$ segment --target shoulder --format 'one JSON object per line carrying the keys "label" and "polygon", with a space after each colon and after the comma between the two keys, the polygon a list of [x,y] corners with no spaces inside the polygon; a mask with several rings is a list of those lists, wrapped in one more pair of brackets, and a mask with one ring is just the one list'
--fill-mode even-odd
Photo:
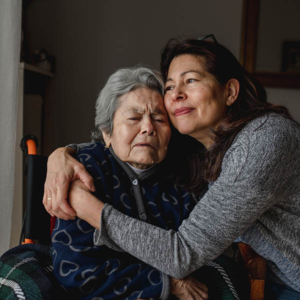
{"label": "shoulder", "polygon": [[300,127],[298,123],[288,118],[283,116],[276,113],[271,113],[264,116],[257,118],[253,120],[246,126],[241,130],[241,135],[249,134],[253,134],[258,133],[256,134],[264,133],[264,134],[268,133],[272,135],[272,133],[280,134],[281,133],[293,133],[297,138],[300,134]]}
{"label": "shoulder", "polygon": [[241,130],[224,156],[222,167],[223,171],[227,175],[230,173],[238,174],[243,171],[249,172],[257,169],[264,170],[269,170],[271,172],[275,172],[282,174],[286,168],[297,162],[300,162],[300,129],[299,124],[290,119],[284,117],[278,114],[273,113],[260,117],[253,120]]}
{"label": "shoulder", "polygon": [[290,119],[275,113],[270,113],[270,114],[257,118],[253,120],[242,129],[235,139],[231,147],[234,148],[240,144],[247,145],[248,148],[257,147],[271,147],[276,145],[276,147],[284,147],[290,144],[292,146],[296,147],[300,142],[300,125],[296,122]]}
{"label": "shoulder", "polygon": [[77,160],[84,164],[90,160],[103,161],[109,160],[113,158],[109,150],[100,142],[94,142],[96,143],[85,144],[87,145],[81,147],[78,151],[76,155]]}
{"label": "shoulder", "polygon": [[95,150],[97,151],[101,151],[101,152],[105,150],[106,149],[102,143],[100,142],[94,142],[90,143],[78,144],[81,146],[79,147],[78,148],[78,155],[79,153],[88,152],[94,152]]}

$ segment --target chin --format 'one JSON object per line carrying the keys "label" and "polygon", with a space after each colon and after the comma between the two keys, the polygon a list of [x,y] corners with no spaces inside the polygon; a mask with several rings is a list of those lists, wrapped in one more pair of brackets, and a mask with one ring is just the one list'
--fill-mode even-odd
{"label": "chin", "polygon": [[132,164],[136,165],[145,166],[145,168],[148,168],[155,164],[157,161],[158,160],[153,158],[149,158],[145,159],[144,157],[142,158],[137,160]]}
{"label": "chin", "polygon": [[191,135],[193,132],[194,131],[190,129],[185,127],[186,128],[178,128],[178,131],[182,134],[187,135]]}

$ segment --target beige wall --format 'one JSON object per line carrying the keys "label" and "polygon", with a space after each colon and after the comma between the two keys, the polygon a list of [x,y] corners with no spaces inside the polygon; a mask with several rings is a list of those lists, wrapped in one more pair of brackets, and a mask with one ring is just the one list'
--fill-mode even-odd
{"label": "beige wall", "polygon": [[160,51],[168,39],[180,35],[192,35],[201,36],[210,33],[214,33],[218,40],[229,48],[239,58],[241,32],[242,12],[242,0],[193,0],[187,1],[175,0],[153,1],[130,0],[126,1],[74,0],[36,0],[31,3],[28,12],[28,22],[30,33],[29,39],[32,49],[38,49],[44,47],[51,53],[55,55],[57,67],[55,77],[53,81],[53,143],[55,147],[64,145],[71,142],[78,142],[89,141],[94,121],[94,104],[97,96],[108,76],[118,68],[142,63],[159,68]]}

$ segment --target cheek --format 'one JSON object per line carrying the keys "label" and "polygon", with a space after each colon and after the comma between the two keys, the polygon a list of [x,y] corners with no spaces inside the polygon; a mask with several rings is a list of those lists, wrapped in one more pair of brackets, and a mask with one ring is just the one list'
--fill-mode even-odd
{"label": "cheek", "polygon": [[126,126],[124,126],[120,128],[117,130],[115,138],[115,141],[120,144],[120,147],[131,144],[131,143],[134,139],[136,135],[136,131],[135,128],[130,127]]}
{"label": "cheek", "polygon": [[171,102],[169,98],[169,96],[165,96],[164,101],[164,105],[166,109],[168,114],[170,114],[171,110]]}

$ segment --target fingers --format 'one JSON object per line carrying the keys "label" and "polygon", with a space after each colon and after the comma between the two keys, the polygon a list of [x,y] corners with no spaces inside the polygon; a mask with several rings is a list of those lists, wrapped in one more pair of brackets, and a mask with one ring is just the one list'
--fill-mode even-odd
{"label": "fingers", "polygon": [[83,165],[79,164],[81,165],[76,165],[74,168],[75,176],[83,182],[87,189],[88,189],[92,192],[95,192],[96,189],[95,188],[92,176],[87,172]]}
{"label": "fingers", "polygon": [[76,216],[76,212],[75,211],[69,204],[67,200],[68,194],[68,189],[64,188],[59,188],[57,191],[57,199],[56,203],[57,205],[57,209],[60,209],[65,215],[70,216],[73,218]]}
{"label": "fingers", "polygon": [[[201,299],[205,300],[209,298],[208,291],[208,289],[206,285],[199,282],[198,282],[196,287],[195,288],[194,293],[195,291],[194,297],[196,297],[193,299]],[[196,293],[197,296],[195,296]]]}
{"label": "fingers", "polygon": [[49,193],[44,192],[43,199],[43,204],[47,212],[53,217],[54,217],[53,213],[52,212],[52,204],[51,202],[52,198],[51,198]]}
{"label": "fingers", "polygon": [[189,276],[184,279],[180,280],[172,279],[171,277],[171,292],[177,296],[180,300],[204,300],[208,299],[208,289],[206,285]]}
{"label": "fingers", "polygon": [[[74,215],[70,215],[65,213],[60,207],[59,205],[55,204],[55,196],[53,196],[48,192],[44,192],[43,201],[44,206],[47,212],[53,217],[55,217],[54,216],[64,220],[74,219],[76,215],[75,211],[74,210]],[[52,197],[48,197],[51,195]]]}
{"label": "fingers", "polygon": [[47,212],[52,216],[55,216],[61,219],[67,220],[76,218],[76,213],[73,208],[71,208],[67,200],[67,196],[69,187],[69,182],[63,179],[59,180],[57,174],[48,173],[44,188],[44,192],[43,203]]}

